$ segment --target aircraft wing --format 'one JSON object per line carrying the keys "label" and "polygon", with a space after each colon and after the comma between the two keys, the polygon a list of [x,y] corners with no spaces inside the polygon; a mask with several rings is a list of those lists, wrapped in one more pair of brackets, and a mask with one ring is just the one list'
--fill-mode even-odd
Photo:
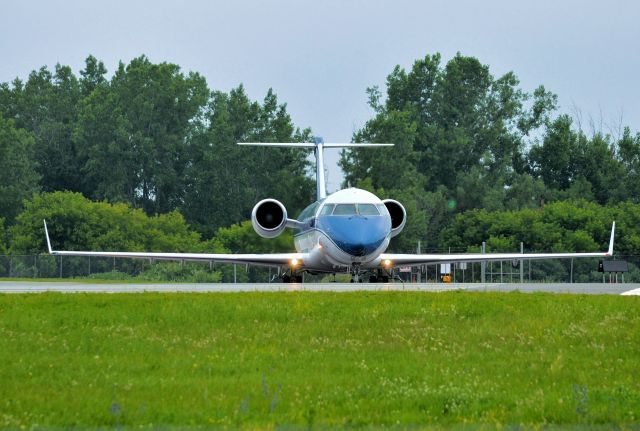
{"label": "aircraft wing", "polygon": [[150,252],[116,252],[108,251],[104,252],[94,251],[65,251],[53,250],[51,244],[45,220],[44,225],[48,250],[51,255],[68,256],[86,256],[105,257],[136,258],[154,260],[199,261],[238,264],[248,264],[257,266],[278,267],[292,264],[295,266],[304,261],[307,256],[305,253],[286,253],[264,254],[218,254],[196,253],[172,253]]}
{"label": "aircraft wing", "polygon": [[580,253],[480,253],[458,254],[402,254],[384,253],[380,255],[380,261],[383,262],[387,261],[394,266],[416,266],[426,264],[443,263],[466,262],[521,260],[557,259],[568,258],[583,258],[608,257],[613,255],[613,249],[615,229],[615,222],[613,222],[608,250],[604,252]]}

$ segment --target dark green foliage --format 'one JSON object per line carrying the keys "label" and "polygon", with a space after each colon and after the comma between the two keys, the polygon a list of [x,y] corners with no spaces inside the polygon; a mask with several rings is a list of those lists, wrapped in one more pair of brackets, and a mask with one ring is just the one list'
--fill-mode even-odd
{"label": "dark green foliage", "polygon": [[60,190],[76,190],[81,181],[81,161],[78,157],[75,144],[72,139],[73,131],[76,124],[81,93],[80,84],[69,67],[57,64],[53,75],[45,66],[31,73],[25,83],[16,78],[10,87],[6,82],[0,89],[0,111],[4,116],[15,120],[16,127],[26,129],[35,137],[34,152],[43,190],[47,191]]}
{"label": "dark green foliage", "polygon": [[[209,238],[218,228],[245,220],[255,202],[267,196],[281,199],[294,214],[312,199],[313,184],[308,174],[307,154],[302,150],[241,148],[235,144],[240,141],[305,141],[310,139],[310,131],[295,129],[284,104],[279,104],[276,96],[270,89],[262,104],[249,100],[241,86],[227,93],[209,91],[204,78],[195,72],[183,73],[178,65],[167,63],[153,64],[145,55],[134,59],[127,65],[120,63],[111,79],[107,81],[105,65],[90,55],[78,79],[67,66],[57,65],[53,74],[45,67],[31,73],[26,82],[19,80],[0,84],[0,115],[14,121],[16,129],[25,129],[34,137],[33,148],[26,148],[26,133],[15,149],[38,162],[34,166],[41,178],[40,185],[44,191],[76,191],[91,199],[126,203],[151,215],[181,210],[189,222]],[[20,192],[6,194],[17,212],[20,201],[36,190],[32,187],[21,187]],[[0,214],[11,222],[15,214],[0,204]],[[25,183],[31,176],[24,175]]]}
{"label": "dark green foliage", "polygon": [[621,149],[616,156],[616,147],[610,137],[597,133],[589,139],[583,132],[572,130],[572,120],[566,115],[562,115],[547,126],[547,130],[541,145],[534,145],[529,152],[530,168],[534,175],[542,179],[549,190],[546,195],[551,198],[566,198],[594,200],[602,204],[618,202],[625,199],[633,199],[637,193],[631,192],[624,183],[627,176],[634,178],[634,169],[625,169],[625,164],[633,166],[633,141],[628,133],[616,145]]}
{"label": "dark green foliage", "polygon": [[10,230],[12,238],[11,252],[17,254],[38,254],[46,251],[43,223],[43,219],[47,220],[54,248],[69,250],[93,250],[166,251],[186,252],[196,250],[199,243],[199,235],[188,228],[182,216],[177,211],[153,217],[149,217],[139,209],[132,209],[125,204],[109,204],[105,202],[91,202],[78,193],[64,192],[35,195],[32,200],[26,203],[25,210],[16,219],[16,223]]}
{"label": "dark green foliage", "polygon": [[[399,198],[408,208],[409,219],[405,238],[393,240],[392,248],[405,251],[413,250],[419,241],[434,249],[443,246],[431,232],[442,230],[453,215],[472,209],[482,208],[491,211],[514,210],[539,207],[545,202],[569,199],[583,199],[603,204],[614,204],[625,200],[638,201],[640,162],[640,133],[634,137],[627,128],[619,140],[597,131],[590,137],[575,128],[569,115],[560,115],[553,119],[558,98],[541,86],[530,93],[520,90],[518,78],[511,72],[496,78],[475,58],[457,55],[443,66],[439,54],[417,60],[408,72],[397,66],[387,78],[386,97],[376,87],[367,89],[370,105],[376,113],[354,136],[355,141],[393,142],[397,147],[380,151],[350,150],[342,153],[341,163],[347,183],[365,188],[386,197]],[[435,212],[439,217],[428,217]]]}
{"label": "dark green foliage", "polygon": [[39,190],[37,168],[34,151],[34,138],[23,129],[16,129],[14,121],[5,119],[0,112],[0,219],[4,218],[11,223],[22,207],[22,201],[30,196],[35,192]]}
{"label": "dark green foliage", "polygon": [[186,172],[186,189],[183,203],[179,207],[189,222],[207,237],[211,237],[218,228],[237,223],[248,218],[255,203],[264,198],[271,197],[282,201],[292,216],[313,200],[313,181],[305,174],[308,168],[307,153],[298,149],[247,147],[238,146],[236,142],[285,142],[306,141],[310,140],[310,130],[299,131],[295,129],[284,104],[279,104],[275,95],[270,89],[262,104],[250,101],[241,86],[228,93],[214,92],[209,105],[205,125],[195,133],[190,147],[191,162]]}
{"label": "dark green foliage", "polygon": [[7,236],[5,228],[5,222],[4,218],[0,217],[0,255],[6,254],[7,250]]}
{"label": "dark green foliage", "polygon": [[622,137],[618,143],[618,153],[624,169],[625,174],[623,178],[617,178],[618,182],[626,185],[626,198],[636,203],[640,203],[640,133],[636,133],[633,137],[629,128],[625,128]]}
{"label": "dark green foliage", "polygon": [[[403,201],[409,208],[409,223],[418,236],[410,238],[414,245],[420,239],[430,247],[436,247],[435,236],[426,234],[431,229],[438,231],[446,224],[446,215],[472,208],[485,207],[498,210],[515,205],[531,206],[538,202],[539,186],[532,177],[522,178],[526,166],[524,152],[526,137],[542,125],[555,107],[555,97],[540,86],[531,96],[518,88],[519,81],[512,72],[496,79],[489,72],[489,68],[474,58],[457,55],[442,68],[440,55],[436,54],[416,61],[409,73],[398,67],[387,77],[387,95],[385,103],[381,103],[382,96],[377,88],[369,89],[370,104],[377,113],[355,136],[356,141],[391,142],[396,144],[395,149],[378,152],[356,150],[343,152],[341,164],[349,183],[357,185],[363,182],[391,197],[409,192],[409,201]],[[410,221],[423,211],[433,212],[422,197],[426,193],[440,195],[437,224],[432,220]],[[508,192],[513,184],[515,192]],[[399,243],[395,247],[407,248]]]}
{"label": "dark green foliage", "polygon": [[[86,177],[83,193],[93,199],[108,199],[112,201],[124,201],[143,208],[149,214],[158,214],[173,210],[182,202],[186,168],[189,163],[189,152],[188,141],[195,128],[194,121],[202,113],[208,97],[208,90],[205,80],[198,73],[181,74],[179,66],[167,63],[153,64],[143,56],[133,60],[129,65],[120,64],[108,86],[94,78],[89,81],[95,86],[93,91],[83,102],[75,136],[81,156],[86,162],[82,170]],[[94,69],[88,58],[88,72]]]}
{"label": "dark green foliage", "polygon": [[492,212],[485,210],[472,210],[456,216],[451,225],[442,232],[441,239],[442,243],[456,248],[475,247],[486,240],[489,251],[518,251],[521,240],[528,251],[549,252],[585,252],[606,250],[610,236],[611,222],[616,221],[616,231],[615,252],[620,255],[634,255],[640,248],[640,206],[629,203],[623,203],[613,206],[602,206],[584,201],[569,202],[569,201],[550,203],[542,209],[524,209],[516,211]]}

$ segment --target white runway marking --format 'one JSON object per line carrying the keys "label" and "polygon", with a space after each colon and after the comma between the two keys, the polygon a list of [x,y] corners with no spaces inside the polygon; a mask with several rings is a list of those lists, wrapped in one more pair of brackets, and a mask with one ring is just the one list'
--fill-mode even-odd
{"label": "white runway marking", "polygon": [[621,295],[640,295],[640,288],[636,288],[638,289],[635,289],[623,292]]}

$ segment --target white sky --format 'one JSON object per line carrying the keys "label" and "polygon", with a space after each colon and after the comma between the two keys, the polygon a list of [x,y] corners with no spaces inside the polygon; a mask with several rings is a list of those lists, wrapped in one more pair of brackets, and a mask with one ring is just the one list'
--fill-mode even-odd
{"label": "white sky", "polygon": [[[396,63],[408,69],[415,59],[440,51],[445,62],[458,52],[477,57],[497,76],[512,69],[520,79],[522,87],[529,92],[540,84],[559,95],[561,110],[570,113],[581,110],[585,129],[589,129],[589,118],[606,132],[620,123],[640,131],[640,48],[640,2],[613,0],[602,2],[570,0],[497,1],[321,0],[152,1],[118,0],[109,2],[8,0],[0,3],[0,82],[9,81],[43,65],[68,64],[77,74],[89,53],[102,60],[111,73],[120,59],[125,62],[144,53],[154,62],[169,61],[205,76],[211,89],[227,91],[243,82],[251,98],[261,100],[269,87],[273,87],[281,102],[286,102],[297,127],[309,126],[327,141],[349,141],[353,133],[373,114],[366,105],[366,86],[383,85]],[[338,168],[331,165],[328,178],[330,191],[336,189],[341,178]],[[337,149],[328,159],[337,160]]]}

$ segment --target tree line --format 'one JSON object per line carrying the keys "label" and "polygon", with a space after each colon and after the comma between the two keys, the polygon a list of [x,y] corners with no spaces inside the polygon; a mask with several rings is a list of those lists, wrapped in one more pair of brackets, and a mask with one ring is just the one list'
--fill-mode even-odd
{"label": "tree line", "polygon": [[[262,101],[251,101],[241,85],[227,93],[211,89],[197,72],[184,73],[177,64],[153,63],[144,55],[118,67],[110,77],[103,63],[90,55],[78,76],[67,66],[41,67],[26,78],[0,84],[0,246],[6,252],[20,253],[42,251],[42,237],[21,234],[26,216],[37,202],[63,209],[70,205],[68,222],[61,216],[56,220],[76,242],[66,246],[132,249],[252,251],[252,234],[246,222],[254,203],[267,196],[282,200],[293,215],[313,200],[314,188],[311,168],[304,150],[250,148],[234,145],[239,141],[310,141],[311,129],[294,125],[285,105],[270,89]],[[556,201],[588,202],[606,209],[625,202],[638,205],[640,185],[640,135],[625,127],[617,134],[594,130],[589,134],[558,108],[557,96],[540,86],[530,93],[522,89],[513,71],[497,78],[477,59],[459,54],[445,63],[437,53],[417,60],[408,71],[398,66],[388,75],[384,91],[375,87],[367,89],[372,116],[354,135],[354,141],[393,142],[396,147],[372,151],[352,149],[343,151],[340,162],[347,184],[371,190],[380,196],[396,198],[406,206],[409,218],[404,232],[392,241],[392,250],[413,251],[420,240],[424,249],[443,249],[459,241],[451,236],[454,225],[480,209],[498,214],[517,214],[521,211],[547,209]],[[141,231],[161,232],[176,223],[197,236],[177,243],[126,242],[126,229],[118,241],[82,239],[75,230],[97,229],[109,238],[104,228],[118,229],[106,219],[101,229],[97,224],[106,217],[140,227]],[[100,213],[91,223],[74,216],[80,198],[111,204],[118,215]],[[257,249],[291,249],[291,242],[279,241]],[[138,223],[142,214],[158,221]],[[41,229],[37,217],[31,219],[32,229]],[[209,243],[223,237],[226,245]],[[75,198],[60,198],[63,190]]]}
{"label": "tree line", "polygon": [[397,146],[374,153],[356,149],[344,151],[340,160],[348,183],[372,190],[382,196],[399,198],[406,206],[410,217],[406,228],[411,234],[398,236],[395,246],[404,250],[414,249],[417,239],[431,247],[442,246],[440,233],[455,215],[471,209],[483,208],[492,211],[506,211],[542,207],[545,203],[564,200],[584,200],[604,205],[627,201],[638,203],[640,198],[640,133],[633,134],[628,127],[621,129],[619,134],[593,130],[590,135],[576,125],[570,116],[558,112],[557,96],[540,86],[530,93],[520,88],[517,76],[512,71],[496,78],[478,59],[459,54],[443,65],[440,55],[435,54],[416,61],[408,71],[398,66],[387,77],[385,94],[376,86],[367,90],[374,115],[355,135],[355,141],[392,142]]}
{"label": "tree line", "polygon": [[204,78],[195,72],[183,73],[177,65],[165,63],[153,64],[144,56],[134,59],[127,65],[120,63],[109,80],[103,63],[89,55],[78,78],[68,66],[57,65],[53,72],[44,67],[32,72],[25,81],[17,78],[12,82],[0,84],[0,144],[3,156],[0,162],[0,213],[10,225],[20,210],[23,199],[29,199],[34,192],[72,191],[81,193],[89,199],[127,203],[151,216],[179,210],[198,231],[209,238],[218,228],[238,222],[246,218],[254,202],[266,196],[275,196],[294,210],[300,209],[312,199],[313,183],[307,172],[309,167],[305,152],[299,150],[242,148],[234,144],[239,141],[304,141],[310,139],[310,130],[295,128],[284,104],[280,103],[273,91],[269,90],[262,102],[251,101],[241,86],[227,93],[210,90]]}

